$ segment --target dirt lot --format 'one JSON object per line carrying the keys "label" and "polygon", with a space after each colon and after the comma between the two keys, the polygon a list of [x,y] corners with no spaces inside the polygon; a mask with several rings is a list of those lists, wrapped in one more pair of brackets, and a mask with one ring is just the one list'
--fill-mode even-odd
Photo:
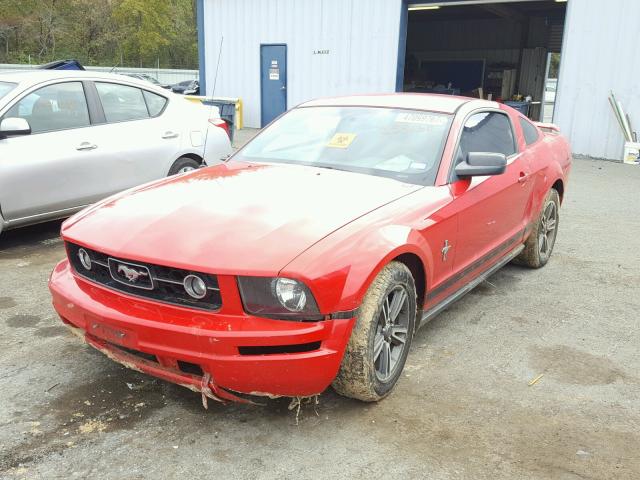
{"label": "dirt lot", "polygon": [[[57,236],[59,223],[52,223],[0,235],[0,475],[4,478],[236,478],[259,479],[308,478],[381,478],[387,475],[435,479],[623,479],[640,478],[640,295],[640,213],[640,168],[605,162],[577,160],[561,214],[560,231],[554,256],[546,268],[536,271],[508,266],[418,332],[403,378],[391,396],[375,406],[348,400],[325,391],[317,408],[303,407],[298,426],[286,400],[272,401],[263,407],[212,404],[206,412],[195,393],[124,369],[83,344],[63,327],[50,305],[46,281],[55,262],[63,257],[63,247]],[[544,374],[532,387],[530,380]]]}

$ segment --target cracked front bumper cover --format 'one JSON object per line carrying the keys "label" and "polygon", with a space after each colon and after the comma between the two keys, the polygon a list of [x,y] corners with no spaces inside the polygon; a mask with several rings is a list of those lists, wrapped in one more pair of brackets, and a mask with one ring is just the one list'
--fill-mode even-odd
{"label": "cracked front bumper cover", "polygon": [[[74,275],[66,259],[56,266],[50,280],[50,288],[55,309],[61,317],[83,340],[115,361],[135,370],[181,385],[214,400],[249,401],[244,396],[311,396],[320,393],[330,385],[338,371],[353,323],[353,319],[328,320],[308,323],[265,319],[238,312],[231,313],[194,311],[128,296],[89,282]],[[241,346],[257,346],[298,345],[311,343],[319,345],[318,349],[311,351],[257,355],[240,354]],[[200,368],[197,375],[180,368],[183,361]]]}

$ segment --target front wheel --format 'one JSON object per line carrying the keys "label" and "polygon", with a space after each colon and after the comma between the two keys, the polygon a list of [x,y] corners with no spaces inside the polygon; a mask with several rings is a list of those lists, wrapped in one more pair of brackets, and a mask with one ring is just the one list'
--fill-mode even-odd
{"label": "front wheel", "polygon": [[515,263],[527,266],[533,268],[539,268],[544,266],[548,261],[554,248],[559,222],[559,216],[560,198],[558,192],[552,188],[548,193],[545,199],[539,216],[530,235],[525,244],[525,248],[520,255],[516,258]]}
{"label": "front wheel", "polygon": [[416,294],[414,278],[408,268],[400,262],[390,262],[377,276],[367,291],[362,304],[338,374],[332,385],[339,394],[365,401],[378,401],[390,393],[400,377],[408,354],[414,330],[416,314]]}
{"label": "front wheel", "polygon": [[179,173],[183,173],[198,169],[200,166],[199,162],[189,157],[180,157],[174,162],[169,171],[168,175],[171,176]]}

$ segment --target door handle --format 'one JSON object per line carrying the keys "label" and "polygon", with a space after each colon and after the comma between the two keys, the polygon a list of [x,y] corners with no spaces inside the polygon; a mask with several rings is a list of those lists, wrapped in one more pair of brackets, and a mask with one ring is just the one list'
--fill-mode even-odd
{"label": "door handle", "polygon": [[162,136],[163,139],[170,139],[178,137],[179,134],[175,132],[171,131],[166,131]]}
{"label": "door handle", "polygon": [[92,144],[89,142],[83,142],[75,148],[79,151],[84,151],[93,150],[97,148],[97,145],[93,144]]}
{"label": "door handle", "polygon": [[286,86],[283,86],[279,89],[283,91],[286,90]]}
{"label": "door handle", "polygon": [[530,174],[524,172],[520,172],[518,180],[518,183],[522,184],[526,183],[530,175]]}

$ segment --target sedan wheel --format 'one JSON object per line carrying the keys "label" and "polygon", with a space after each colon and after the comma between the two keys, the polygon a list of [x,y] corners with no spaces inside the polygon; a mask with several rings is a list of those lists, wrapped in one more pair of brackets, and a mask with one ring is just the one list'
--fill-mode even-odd
{"label": "sedan wheel", "polygon": [[362,303],[338,374],[333,383],[334,389],[340,394],[365,401],[377,401],[389,394],[398,380],[405,364],[415,327],[416,309],[416,298],[415,281],[407,266],[399,262],[390,262],[378,275],[369,288]]}
{"label": "sedan wheel", "polygon": [[200,167],[200,163],[192,158],[188,157],[179,157],[173,164],[170,169],[168,174],[169,176],[177,174],[184,173],[198,169]]}

